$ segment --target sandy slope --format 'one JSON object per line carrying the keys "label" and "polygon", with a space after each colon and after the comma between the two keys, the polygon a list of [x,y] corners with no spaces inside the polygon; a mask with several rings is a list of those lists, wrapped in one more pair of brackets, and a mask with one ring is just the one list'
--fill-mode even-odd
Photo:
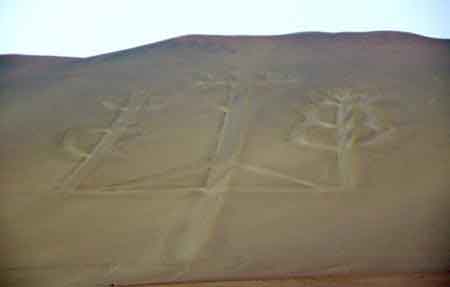
{"label": "sandy slope", "polygon": [[0,82],[0,212],[1,240],[0,277],[10,286],[92,286],[98,284],[227,278],[319,274],[447,271],[450,263],[450,179],[450,41],[393,32],[376,32],[363,34],[338,34],[310,33],[271,37],[187,36],[132,49],[85,59],[62,60],[45,68],[30,69],[25,76],[18,76],[25,68],[7,68],[13,80]]}
{"label": "sandy slope", "polygon": [[315,276],[310,276],[286,278],[271,278],[247,280],[233,280],[193,282],[159,283],[154,284],[152,283],[122,284],[114,285],[114,287],[148,287],[152,286],[157,287],[167,287],[171,286],[186,287],[236,287],[271,287],[275,286],[280,287],[312,287],[355,286],[365,286],[374,287],[389,286],[394,287],[398,286],[425,287],[441,287],[448,286],[450,282],[450,275],[448,273],[404,273],[396,274],[392,273],[382,274],[351,274],[337,275]]}

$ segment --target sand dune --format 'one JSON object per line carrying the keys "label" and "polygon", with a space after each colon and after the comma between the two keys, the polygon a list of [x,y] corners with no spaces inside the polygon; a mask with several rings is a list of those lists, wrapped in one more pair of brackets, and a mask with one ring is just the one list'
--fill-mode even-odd
{"label": "sand dune", "polygon": [[111,283],[127,286],[134,283],[341,274],[405,274],[449,271],[450,257],[450,41],[397,32],[374,32],[370,33],[306,33],[262,37],[190,35],[127,50],[83,59],[0,55],[0,207],[1,247],[0,276],[6,286],[106,286]]}

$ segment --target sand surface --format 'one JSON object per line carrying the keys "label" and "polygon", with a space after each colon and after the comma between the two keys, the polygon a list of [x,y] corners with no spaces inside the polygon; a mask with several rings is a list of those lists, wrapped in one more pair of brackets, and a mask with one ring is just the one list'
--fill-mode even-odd
{"label": "sand surface", "polygon": [[187,36],[115,53],[84,59],[66,59],[0,55],[0,82],[0,277],[6,286],[104,286],[121,283],[250,278],[273,276],[421,272],[445,272],[450,264],[450,42],[395,32],[333,34],[310,33],[271,37]]}

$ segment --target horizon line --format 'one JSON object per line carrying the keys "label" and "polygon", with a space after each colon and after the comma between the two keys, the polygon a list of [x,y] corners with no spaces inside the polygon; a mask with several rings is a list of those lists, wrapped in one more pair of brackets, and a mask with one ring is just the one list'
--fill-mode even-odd
{"label": "horizon line", "polygon": [[79,59],[87,59],[112,54],[118,53],[135,49],[167,42],[179,39],[191,37],[199,37],[238,38],[264,38],[294,36],[301,36],[307,34],[324,34],[331,35],[354,34],[363,34],[386,33],[390,33],[405,34],[410,36],[414,36],[431,40],[446,41],[450,41],[450,38],[429,36],[422,34],[413,32],[398,30],[378,30],[356,31],[341,31],[337,32],[319,31],[312,30],[310,31],[295,32],[276,34],[212,34],[190,33],[171,37],[152,42],[118,50],[114,50],[98,54],[87,56],[56,55],[48,54],[38,54],[14,52],[10,53],[0,54],[0,57],[10,56],[37,57],[51,57],[56,58]]}

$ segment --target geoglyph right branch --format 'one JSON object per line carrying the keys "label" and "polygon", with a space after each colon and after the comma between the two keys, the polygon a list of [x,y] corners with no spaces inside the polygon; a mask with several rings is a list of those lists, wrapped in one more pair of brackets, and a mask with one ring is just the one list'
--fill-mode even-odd
{"label": "geoglyph right branch", "polygon": [[[380,112],[373,104],[377,98],[363,94],[357,94],[348,89],[328,91],[325,98],[308,106],[302,113],[303,120],[298,122],[290,133],[288,138],[290,142],[306,147],[336,153],[338,171],[340,182],[344,187],[351,188],[357,184],[357,179],[355,175],[355,168],[354,164],[355,156],[354,150],[356,146],[366,146],[380,143],[385,139],[391,136],[395,129],[382,117]],[[312,136],[308,136],[308,131],[313,128],[331,130],[334,135],[334,144],[321,142],[317,137]],[[321,112],[326,108],[334,110],[334,122],[329,122],[321,119]]]}

